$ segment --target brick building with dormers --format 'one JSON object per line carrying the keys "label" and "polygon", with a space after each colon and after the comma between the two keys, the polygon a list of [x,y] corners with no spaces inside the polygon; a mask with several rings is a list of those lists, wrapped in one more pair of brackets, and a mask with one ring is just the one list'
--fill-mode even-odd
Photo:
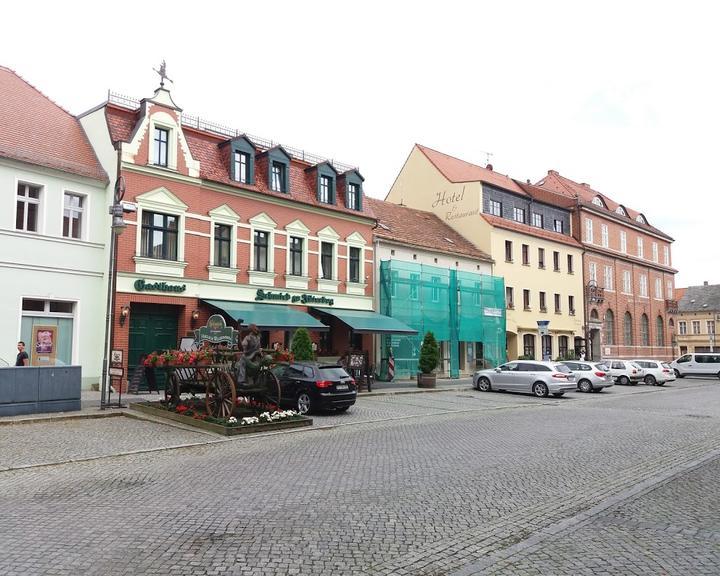
{"label": "brick building with dormers", "polygon": [[125,350],[126,368],[137,364],[142,353],[178,346],[178,340],[203,324],[211,314],[222,313],[229,325],[241,328],[255,322],[263,332],[264,345],[278,341],[288,346],[294,328],[305,325],[318,345],[318,355],[339,355],[351,345],[371,351],[372,335],[356,333],[333,313],[347,309],[373,314],[373,214],[363,200],[363,178],[358,170],[183,114],[162,84],[152,97],[138,101],[113,95],[103,104],[81,116],[81,121],[113,183],[119,166],[126,185],[125,200],[137,210],[125,216],[127,227],[118,242],[116,310],[112,348]]}
{"label": "brick building with dormers", "polygon": [[650,224],[645,215],[615,201],[584,183],[579,183],[562,176],[557,171],[549,170],[547,176],[535,185],[557,195],[557,205],[566,205],[568,198],[574,202],[572,234],[583,247],[583,271],[585,291],[585,321],[588,356],[595,359],[611,357],[671,359],[673,355],[674,315],[677,311],[677,302],[674,296],[674,276],[677,271],[672,267],[671,252],[672,238]]}

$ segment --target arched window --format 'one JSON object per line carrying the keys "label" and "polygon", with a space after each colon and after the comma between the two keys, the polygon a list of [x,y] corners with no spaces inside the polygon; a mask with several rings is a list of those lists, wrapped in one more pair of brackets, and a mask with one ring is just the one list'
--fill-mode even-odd
{"label": "arched window", "polygon": [[664,324],[662,316],[658,316],[656,320],[656,346],[664,346],[665,344],[664,328]]}
{"label": "arched window", "polygon": [[525,334],[523,337],[523,354],[530,359],[535,359],[535,336],[532,334]]}
{"label": "arched window", "polygon": [[591,312],[590,317],[592,320],[599,320],[599,315],[597,309],[593,309]]}
{"label": "arched window", "polygon": [[614,315],[612,311],[608,309],[606,312],[604,322],[604,341],[606,345],[615,345],[615,340],[614,336],[615,332],[614,327]]}
{"label": "arched window", "polygon": [[633,336],[632,317],[630,313],[626,312],[624,316],[623,326],[624,338],[624,344],[627,346],[633,346]]}
{"label": "arched window", "polygon": [[643,314],[641,317],[641,346],[649,346],[649,321],[647,315]]}

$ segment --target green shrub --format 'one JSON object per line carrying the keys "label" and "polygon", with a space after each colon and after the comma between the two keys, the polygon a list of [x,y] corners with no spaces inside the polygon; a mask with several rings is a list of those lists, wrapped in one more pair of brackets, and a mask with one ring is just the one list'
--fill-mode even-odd
{"label": "green shrub", "polygon": [[420,371],[424,374],[430,374],[437,367],[439,359],[439,347],[432,332],[428,331],[425,335],[420,350],[419,362],[418,362]]}
{"label": "green shrub", "polygon": [[296,361],[309,361],[314,360],[314,356],[312,348],[311,338],[306,328],[298,328],[294,334],[291,345],[291,351]]}

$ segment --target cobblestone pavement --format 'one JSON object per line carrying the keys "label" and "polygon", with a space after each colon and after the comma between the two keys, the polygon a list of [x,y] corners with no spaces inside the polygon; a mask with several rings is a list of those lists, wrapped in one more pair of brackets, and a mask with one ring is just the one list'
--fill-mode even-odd
{"label": "cobblestone pavement", "polygon": [[[461,574],[717,574],[720,563],[717,478],[720,453],[720,386],[716,381],[686,380],[665,388],[615,387],[601,394],[572,394],[560,400],[468,390],[361,398],[348,414],[317,416],[312,430],[222,440],[168,426],[122,418],[0,426],[0,490],[0,574],[107,575],[144,574],[217,575],[284,574],[432,575]],[[50,462],[56,465],[6,470],[19,465]],[[150,451],[123,454],[138,446]],[[60,462],[96,456],[90,461]],[[163,451],[161,446],[186,446]]]}

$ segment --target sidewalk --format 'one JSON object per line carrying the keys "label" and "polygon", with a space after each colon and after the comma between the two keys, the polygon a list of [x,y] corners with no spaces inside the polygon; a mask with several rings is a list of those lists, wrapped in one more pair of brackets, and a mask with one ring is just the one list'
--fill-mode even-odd
{"label": "sidewalk", "polygon": [[[122,394],[121,399],[117,393],[111,394],[109,405],[104,410],[100,410],[100,401],[101,395],[99,391],[81,390],[81,411],[45,413],[0,417],[0,425],[48,420],[54,420],[72,418],[97,418],[115,416],[119,413],[126,411],[129,404],[134,402],[157,401],[165,397],[161,393]],[[428,389],[418,388],[415,380],[398,380],[390,382],[375,381],[372,386],[372,392],[367,392],[364,388],[358,395],[358,401],[365,397],[399,394],[428,393],[466,389],[472,387],[472,377],[453,379],[446,378],[438,379],[434,389]],[[120,400],[122,404],[122,408],[118,406]]]}

